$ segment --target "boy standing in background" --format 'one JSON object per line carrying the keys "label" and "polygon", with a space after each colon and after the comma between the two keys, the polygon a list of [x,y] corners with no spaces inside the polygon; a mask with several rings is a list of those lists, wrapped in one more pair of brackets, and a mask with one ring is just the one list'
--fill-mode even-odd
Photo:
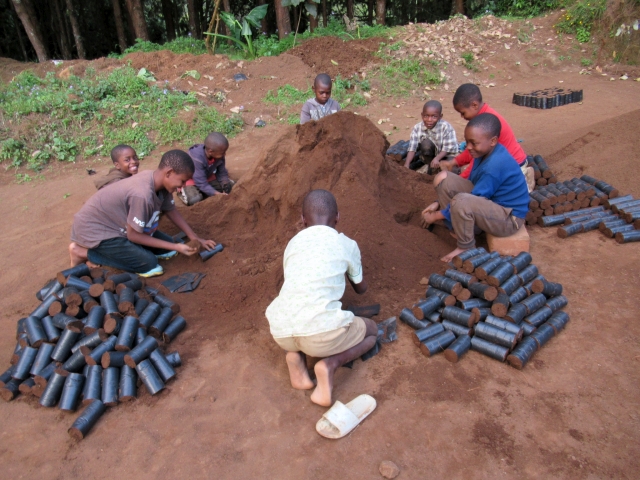
{"label": "boy standing in background", "polygon": [[332,86],[332,80],[328,74],[319,74],[315,79],[312,89],[315,94],[315,98],[310,99],[306,101],[302,108],[300,120],[300,125],[312,120],[319,120],[319,119],[337,112],[341,109],[340,104],[331,98]]}

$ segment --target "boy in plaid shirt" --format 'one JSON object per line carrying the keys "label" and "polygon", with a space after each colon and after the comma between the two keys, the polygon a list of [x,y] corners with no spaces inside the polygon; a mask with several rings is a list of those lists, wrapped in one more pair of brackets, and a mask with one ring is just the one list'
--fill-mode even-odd
{"label": "boy in plaid shirt", "polygon": [[424,104],[421,116],[423,121],[415,125],[410,136],[410,142],[405,163],[405,167],[424,173],[431,169],[438,169],[441,160],[452,158],[458,153],[458,145],[455,131],[451,124],[442,119],[442,104],[435,100],[431,100]]}

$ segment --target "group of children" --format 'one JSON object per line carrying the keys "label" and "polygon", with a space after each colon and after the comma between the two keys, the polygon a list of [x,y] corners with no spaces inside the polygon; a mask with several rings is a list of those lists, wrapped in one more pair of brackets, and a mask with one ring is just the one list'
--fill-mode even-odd
{"label": "group of children", "polygon": [[[341,309],[347,279],[358,295],[367,291],[358,244],[335,229],[340,217],[335,197],[326,190],[313,190],[303,199],[302,220],[305,228],[291,239],[283,253],[284,282],[279,294],[265,311],[273,338],[285,352],[292,386],[297,389],[315,389],[311,396],[312,402],[324,406],[332,405],[333,374],[338,367],[361,356],[375,345],[377,333],[376,322]],[[72,265],[87,261],[137,273],[146,277],[163,274],[158,258],[168,258],[178,253],[192,255],[198,250],[185,244],[175,244],[169,236],[157,230],[160,214],[164,212],[172,222],[205,249],[212,249],[216,243],[197,236],[176,209],[173,199],[174,191],[188,206],[208,196],[230,193],[232,185],[224,163],[229,141],[221,134],[212,132],[201,145],[194,145],[188,152],[173,150],[164,154],[157,169],[138,173],[139,161],[133,148],[121,145],[112,150],[113,170],[95,183],[98,190],[74,217],[69,251]],[[475,235],[480,230],[499,236],[509,236],[522,227],[528,206],[528,189],[525,177],[526,157],[507,122],[485,103],[477,86],[466,83],[457,89],[452,105],[468,123],[465,129],[466,149],[460,154],[454,129],[443,117],[441,103],[431,100],[423,106],[422,121],[413,128],[405,166],[417,170],[441,168],[433,182],[439,199],[423,211],[424,226],[443,220],[457,240],[457,248],[441,259],[446,262],[463,251],[475,247]],[[316,97],[303,104],[301,124],[335,113],[341,108],[331,97],[331,77],[324,74],[317,76],[312,87]],[[314,367],[316,382],[312,381],[306,363],[306,355],[321,358]],[[453,172],[464,167],[460,175]]]}
{"label": "group of children", "polygon": [[197,252],[198,248],[174,242],[172,237],[158,230],[159,216],[163,213],[192,240],[196,241],[208,251],[217,245],[213,240],[206,240],[196,235],[175,207],[172,193],[177,192],[179,198],[187,205],[192,205],[209,196],[230,193],[233,184],[226,169],[225,155],[229,145],[225,135],[215,132],[208,135],[204,143],[192,146],[187,153],[180,150],[172,150],[164,154],[157,169],[138,173],[139,160],[133,147],[126,145],[118,145],[111,150],[111,158],[114,165],[104,177],[98,178],[94,183],[98,190],[84,205],[74,217],[69,248],[71,266],[88,261],[92,264],[107,266],[138,274],[144,277],[151,277],[163,274],[163,269],[157,260],[171,258],[177,254],[192,255]]}
{"label": "group of children", "polygon": [[[333,375],[338,367],[359,357],[374,346],[377,333],[376,323],[343,310],[340,301],[344,293],[347,279],[357,293],[364,293],[368,287],[363,275],[360,252],[356,242],[335,230],[339,217],[336,200],[331,193],[323,190],[313,190],[303,201],[302,220],[305,228],[291,239],[284,252],[284,282],[279,294],[266,310],[272,336],[278,345],[284,349],[292,387],[298,389],[315,389],[310,397],[311,401],[322,406],[330,406],[332,402]],[[442,104],[433,100],[426,103],[422,111],[422,122],[413,127],[405,167],[424,172],[430,169],[441,168],[433,182],[439,199],[423,211],[423,227],[442,219],[457,240],[457,248],[441,259],[447,262],[460,253],[475,246],[475,235],[482,231],[501,237],[512,235],[523,226],[529,199],[526,157],[507,122],[484,102],[479,87],[465,83],[456,90],[452,105],[468,123],[465,129],[466,150],[459,152],[454,128],[442,118]],[[339,110],[339,105],[330,99],[331,87],[330,78],[320,75],[313,84],[316,98],[305,102],[300,123],[321,118]],[[322,358],[314,366],[316,382],[311,381],[306,361],[306,355]]]}

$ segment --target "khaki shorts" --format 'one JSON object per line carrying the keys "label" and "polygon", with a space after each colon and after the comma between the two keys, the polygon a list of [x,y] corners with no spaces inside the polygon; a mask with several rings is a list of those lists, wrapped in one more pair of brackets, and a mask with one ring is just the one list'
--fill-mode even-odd
{"label": "khaki shorts", "polygon": [[362,318],[354,316],[352,323],[344,327],[327,332],[306,336],[279,338],[274,338],[275,342],[286,351],[295,352],[302,352],[312,357],[323,358],[341,353],[358,344],[364,340],[366,332],[366,324]]}

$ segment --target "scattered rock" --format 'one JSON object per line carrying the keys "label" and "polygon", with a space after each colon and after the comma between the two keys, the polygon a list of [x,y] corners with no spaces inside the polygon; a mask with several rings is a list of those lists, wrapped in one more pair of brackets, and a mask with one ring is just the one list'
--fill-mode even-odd
{"label": "scattered rock", "polygon": [[239,82],[248,80],[248,78],[245,74],[241,73],[238,73],[233,76],[233,80],[236,82]]}
{"label": "scattered rock", "polygon": [[399,468],[394,462],[387,460],[382,461],[379,467],[380,474],[384,477],[388,479],[392,479],[398,476],[400,472]]}
{"label": "scattered rock", "polygon": [[261,119],[256,119],[255,123],[254,124],[255,127],[262,127],[266,126],[266,122],[265,122]]}
{"label": "scattered rock", "polygon": [[86,170],[89,176],[90,175],[95,175],[97,173],[94,169],[88,168],[90,169],[86,169]]}
{"label": "scattered rock", "polygon": [[429,281],[427,277],[423,277],[419,282],[420,285],[428,285],[429,283]]}

